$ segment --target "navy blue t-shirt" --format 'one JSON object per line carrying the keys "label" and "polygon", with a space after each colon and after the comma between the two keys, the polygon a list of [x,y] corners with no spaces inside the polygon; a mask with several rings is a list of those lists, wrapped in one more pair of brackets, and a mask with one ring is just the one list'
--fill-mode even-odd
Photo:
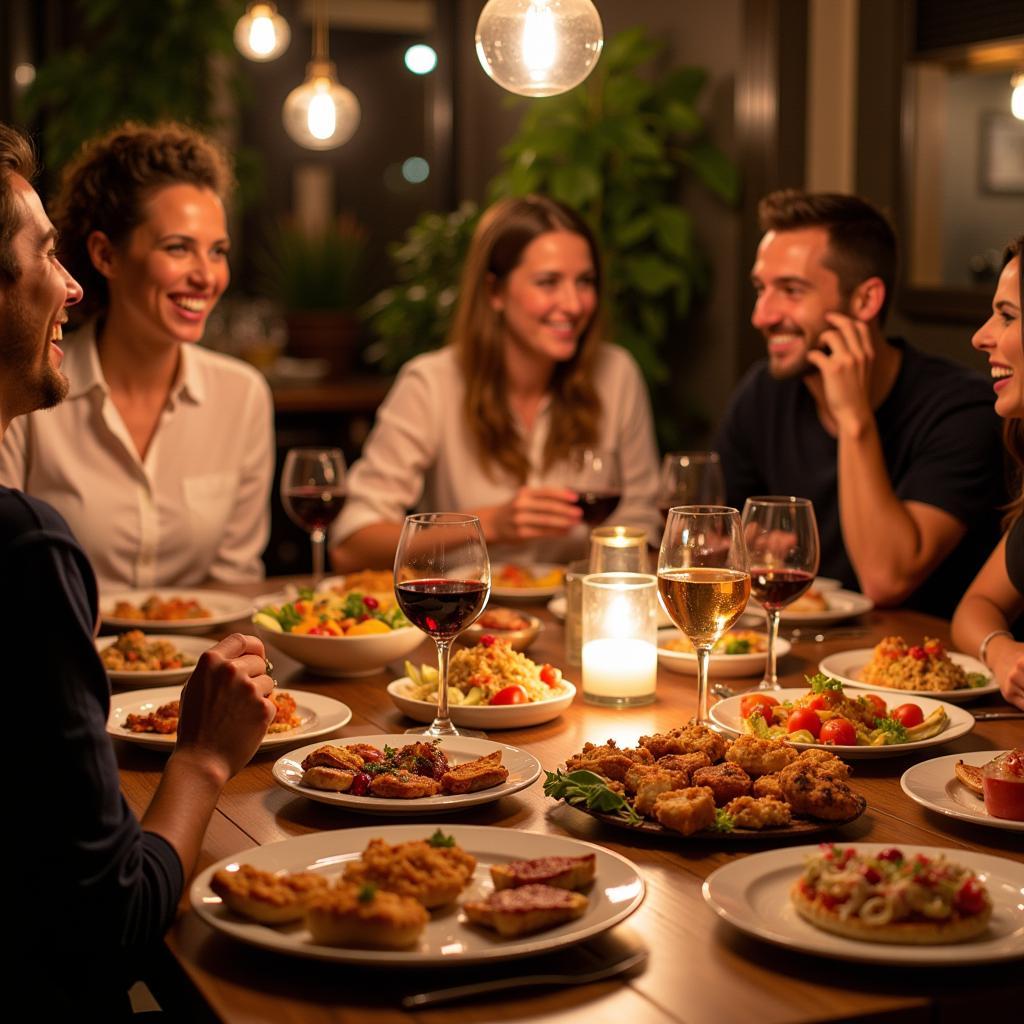
{"label": "navy blue t-shirt", "polygon": [[[904,606],[948,618],[1000,536],[998,507],[1005,502],[1003,447],[991,384],[984,377],[948,361],[921,353],[896,339],[903,356],[893,387],[874,414],[893,490],[901,500],[924,503],[946,511],[965,525],[968,531],[957,548],[905,602]],[[741,508],[748,495],[785,493],[813,500],[821,541],[821,575],[840,579],[846,587],[860,587],[842,540],[837,485],[837,441],[822,427],[812,395],[800,379],[774,380],[763,360],[748,372],[733,395],[715,444],[721,456],[729,503]],[[873,526],[884,532],[886,524],[881,518]]]}
{"label": "navy blue t-shirt", "polygon": [[20,492],[0,486],[0,619],[6,668],[6,715],[17,722],[6,731],[14,749],[8,749],[7,815],[21,844],[6,883],[23,907],[16,917],[18,936],[13,945],[18,966],[9,972],[21,987],[31,977],[47,1005],[80,1015],[91,1010],[106,1021],[122,1015],[126,993],[148,948],[170,925],[185,881],[177,853],[162,837],[143,831],[122,796],[114,750],[105,730],[110,701],[109,683],[92,641],[97,612],[97,588],[91,566],[61,517],[51,507]]}

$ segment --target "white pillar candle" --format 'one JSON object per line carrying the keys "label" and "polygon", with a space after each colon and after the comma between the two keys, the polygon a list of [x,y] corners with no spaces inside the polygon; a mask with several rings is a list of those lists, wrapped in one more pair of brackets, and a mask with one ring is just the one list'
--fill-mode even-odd
{"label": "white pillar candle", "polygon": [[657,665],[657,650],[655,644],[637,639],[604,638],[590,641],[583,645],[582,666],[582,682],[584,695],[613,699],[626,700],[653,696],[655,692]]}

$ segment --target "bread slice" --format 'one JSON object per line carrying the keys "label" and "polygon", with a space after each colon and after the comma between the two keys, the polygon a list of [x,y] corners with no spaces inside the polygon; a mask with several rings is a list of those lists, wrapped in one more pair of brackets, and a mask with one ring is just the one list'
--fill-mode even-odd
{"label": "bread slice", "polygon": [[215,873],[210,883],[211,888],[233,912],[264,924],[283,924],[302,918],[311,899],[318,894],[327,891],[329,883],[324,877],[310,872],[274,873],[243,864],[235,870],[221,870]]}
{"label": "bread slice", "polygon": [[497,931],[503,937],[515,937],[555,927],[582,916],[588,905],[588,898],[582,894],[547,885],[533,884],[493,892],[485,900],[465,902],[463,908],[469,921]]}
{"label": "bread slice", "polygon": [[315,943],[334,946],[387,949],[405,949],[415,944],[429,919],[429,914],[420,902],[414,898],[380,890],[371,885],[364,886],[342,883],[337,887],[314,898],[306,911],[306,924]]}
{"label": "bread slice", "polygon": [[351,787],[355,777],[355,773],[337,768],[320,766],[306,768],[300,781],[301,785],[320,790],[339,792],[347,792]]}
{"label": "bread slice", "polygon": [[568,890],[581,890],[592,882],[595,876],[596,855],[592,853],[576,857],[558,856],[516,861],[491,866],[490,872],[496,890],[504,890],[534,884],[542,884]]}
{"label": "bread slice", "polygon": [[962,760],[958,760],[954,769],[956,777],[963,785],[980,797],[983,797],[983,778],[981,768],[971,765],[965,764]]}
{"label": "bread slice", "polygon": [[444,774],[441,779],[442,791],[449,794],[464,794],[494,787],[505,782],[509,774],[508,769],[501,765],[502,752],[499,750],[480,758],[456,766]]}

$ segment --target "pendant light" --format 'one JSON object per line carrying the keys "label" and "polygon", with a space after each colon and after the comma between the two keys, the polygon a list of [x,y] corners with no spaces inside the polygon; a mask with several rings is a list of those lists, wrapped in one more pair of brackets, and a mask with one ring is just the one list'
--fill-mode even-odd
{"label": "pendant light", "polygon": [[256,2],[248,4],[245,12],[236,23],[233,36],[236,47],[247,59],[258,62],[271,61],[281,55],[288,47],[291,35],[289,24],[285,18],[279,14],[275,4],[271,2]]}
{"label": "pendant light", "polygon": [[312,59],[308,64],[304,83],[292,91],[285,100],[282,113],[284,126],[290,137],[305,148],[323,150],[334,148],[348,141],[358,127],[361,115],[359,102],[351,91],[338,83],[336,65],[329,59],[328,44],[328,24],[323,0],[316,0],[314,9],[313,48]]}
{"label": "pendant light", "polygon": [[516,94],[532,97],[552,96],[570,90],[585,79],[596,64],[603,46],[603,31],[600,17],[591,0],[489,0],[482,11],[476,27],[476,48],[478,57],[486,73],[502,87]]}
{"label": "pendant light", "polygon": [[1017,119],[1024,120],[1024,71],[1011,77],[1011,112]]}

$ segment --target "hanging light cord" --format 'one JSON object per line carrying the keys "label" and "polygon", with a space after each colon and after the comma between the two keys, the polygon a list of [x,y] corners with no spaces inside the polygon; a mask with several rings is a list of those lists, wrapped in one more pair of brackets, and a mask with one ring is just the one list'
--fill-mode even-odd
{"label": "hanging light cord", "polygon": [[328,61],[328,21],[325,9],[326,0],[314,0],[313,61]]}

